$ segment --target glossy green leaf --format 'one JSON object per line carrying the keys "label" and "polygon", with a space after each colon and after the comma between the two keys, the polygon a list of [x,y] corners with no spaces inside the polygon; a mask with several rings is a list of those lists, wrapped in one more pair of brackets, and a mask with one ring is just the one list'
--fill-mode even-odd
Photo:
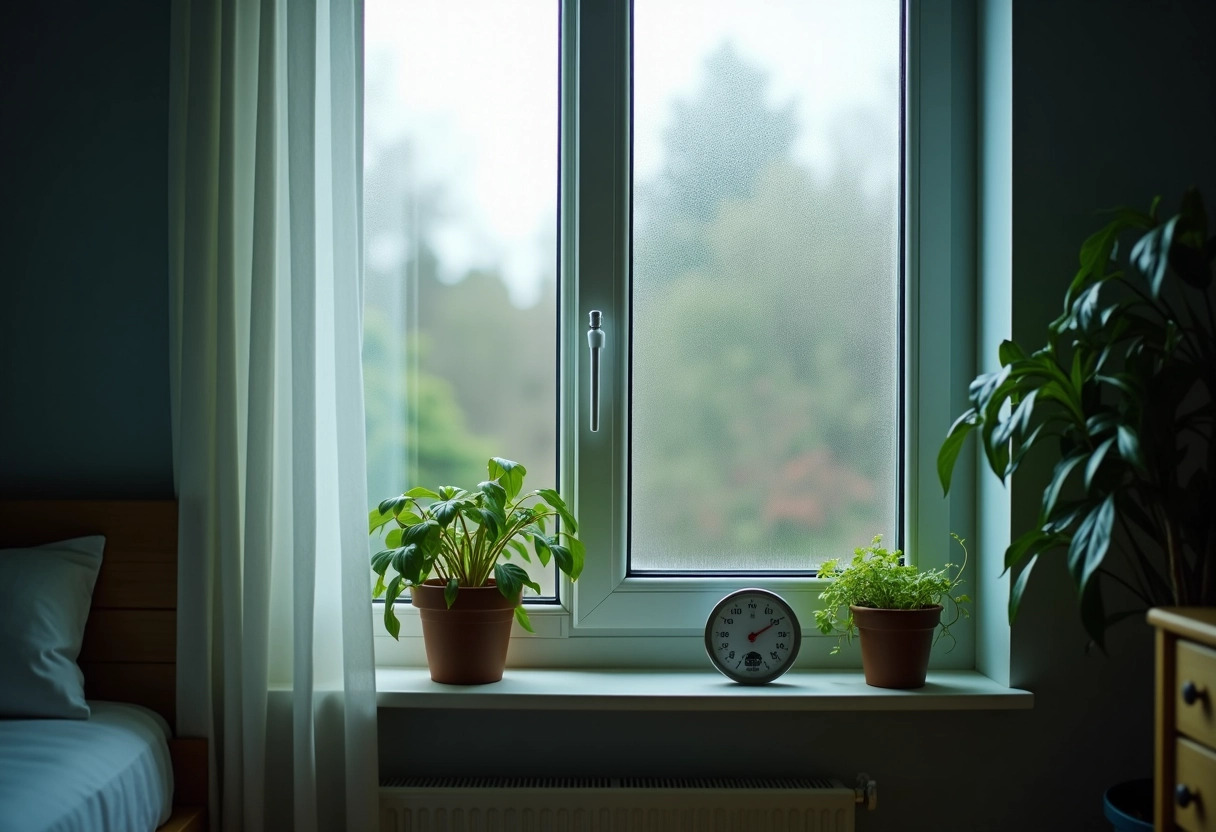
{"label": "glossy green leaf", "polygon": [[1084,385],[1083,366],[1083,358],[1081,350],[1078,350],[1073,352],[1073,359],[1071,365],[1069,380],[1072,386],[1075,391],[1080,391]]}
{"label": "glossy green leaf", "polygon": [[948,495],[954,467],[968,433],[973,429],[977,423],[978,417],[975,409],[971,408],[956,420],[950,429],[938,455],[937,470],[944,494]]}
{"label": "glossy green leaf", "polygon": [[1074,536],[1068,552],[1068,564],[1079,598],[1083,597],[1091,579],[1101,565],[1109,548],[1111,534],[1115,516],[1115,502],[1113,496],[1108,496],[1083,519]]}
{"label": "glossy green leaf", "polygon": [[398,575],[388,585],[385,599],[383,616],[385,628],[394,639],[399,639],[400,624],[395,614],[394,604],[404,586],[404,580]]}
{"label": "glossy green leaf", "polygon": [[536,633],[523,606],[521,604],[514,607],[514,615],[517,622],[529,633]]}
{"label": "glossy green leaf", "polygon": [[1057,503],[1054,513],[1048,521],[1042,524],[1041,531],[1051,536],[1050,545],[1044,545],[1042,550],[1045,551],[1055,545],[1071,542],[1071,530],[1084,515],[1091,504],[1090,499]]}
{"label": "glossy green leaf", "polygon": [[[518,553],[525,562],[532,562],[526,547],[522,542],[517,539],[512,539],[507,542],[508,547]],[[504,554],[509,557],[509,553],[504,550]]]}
{"label": "glossy green leaf", "polygon": [[414,487],[405,492],[405,496],[416,499],[421,498],[439,499],[439,494],[431,490],[424,487]]}
{"label": "glossy green leaf", "polygon": [[383,576],[391,563],[393,555],[393,550],[389,549],[378,552],[371,557],[371,568],[377,574]]}
{"label": "glossy green leaf", "polygon": [[478,487],[490,503],[498,509],[500,513],[504,513],[508,497],[505,489],[499,482],[491,480],[481,482]]}
{"label": "glossy green leaf", "polygon": [[431,514],[438,522],[441,528],[445,528],[457,519],[462,512],[472,507],[473,503],[462,496],[455,496],[449,499],[440,500],[432,504],[430,508]]}
{"label": "glossy green leaf", "polygon": [[554,560],[560,570],[568,575],[572,574],[574,570],[574,561],[572,553],[570,549],[563,545],[553,544],[550,548]]}
{"label": "glossy green leaf", "polygon": [[373,598],[379,598],[386,590],[386,585],[384,581],[384,576],[378,573],[372,593]]}
{"label": "glossy green leaf", "polygon": [[998,351],[999,360],[1002,366],[1008,365],[1016,361],[1023,360],[1027,357],[1020,346],[1011,340],[1004,340],[1000,345]]}
{"label": "glossy green leaf", "polygon": [[1039,438],[1043,433],[1046,427],[1046,423],[1040,423],[1022,439],[1012,457],[1007,470],[1009,477],[1014,474],[1024,458],[1035,446]]}
{"label": "glossy green leaf", "polygon": [[444,588],[444,596],[446,607],[450,609],[457,598],[459,590],[459,580],[455,577],[450,577]]}
{"label": "glossy green leaf", "polygon": [[499,516],[491,508],[475,508],[472,513],[480,524],[484,529],[488,539],[491,541],[497,540],[502,530],[500,524]]}
{"label": "glossy green leaf", "polygon": [[1084,485],[1087,491],[1091,489],[1093,480],[1103,461],[1107,453],[1114,444],[1115,440],[1113,436],[1100,443],[1094,450],[1087,461],[1084,478]]}
{"label": "glossy green leaf", "polygon": [[1175,217],[1146,233],[1134,247],[1131,254],[1132,261],[1148,281],[1152,297],[1156,300],[1160,295],[1161,288],[1169,263],[1169,251],[1173,241],[1173,236],[1179,218]]}
{"label": "glossy green leaf", "polygon": [[396,548],[400,546],[402,541],[403,531],[401,528],[393,528],[385,536],[384,543],[386,547],[392,548]]}
{"label": "glossy green leaf", "polygon": [[572,580],[577,580],[583,570],[585,562],[585,544],[571,534],[563,532],[571,556],[570,567],[568,570],[563,570]]}
{"label": "glossy green leaf", "polygon": [[391,512],[387,513],[383,513],[378,509],[374,509],[369,514],[369,534],[373,533],[378,529],[389,523],[393,520],[393,516]]}
{"label": "glossy green leaf", "polygon": [[1138,469],[1143,469],[1145,465],[1138,436],[1135,431],[1125,425],[1119,425],[1117,432],[1117,437],[1119,454],[1127,461]]}
{"label": "glossy green leaf", "polygon": [[980,375],[971,384],[969,388],[969,398],[974,403],[977,410],[981,412],[985,410],[996,393],[1009,379],[1013,371],[1013,365],[1008,365],[995,372]]}
{"label": "glossy green leaf", "polygon": [[557,511],[566,527],[571,532],[577,532],[578,528],[574,517],[567,507],[565,503],[556,490],[547,488],[541,489],[537,492],[542,499]]}
{"label": "glossy green leaf", "polygon": [[1008,606],[1008,617],[1011,624],[1015,621],[1021,601],[1025,591],[1031,572],[1037,561],[1039,555],[1035,554],[1026,561],[1025,565],[1021,570],[1011,588]]}
{"label": "glossy green leaf", "polygon": [[495,457],[487,461],[488,479],[498,481],[505,491],[508,500],[514,500],[521,490],[526,472],[526,468],[522,465],[511,460]]}
{"label": "glossy green leaf", "polygon": [[1044,520],[1050,516],[1070,473],[1083,461],[1088,457],[1088,453],[1083,451],[1073,453],[1059,461],[1054,467],[1050,482],[1044,492],[1042,504],[1041,516]]}
{"label": "glossy green leaf", "polygon": [[1131,398],[1135,399],[1139,399],[1139,392],[1133,385],[1134,379],[1126,374],[1111,375],[1099,374],[1095,376],[1095,380],[1101,383],[1114,387]]}
{"label": "glossy green leaf", "polygon": [[1005,553],[1004,568],[1008,570],[1014,567],[1029,553],[1036,553],[1048,536],[1039,529],[1031,529],[1010,544]]}
{"label": "glossy green leaf", "polygon": [[408,568],[406,564],[407,551],[411,551],[416,550],[416,546],[411,545],[408,549],[405,547],[399,547],[392,552],[392,568],[407,578],[413,577],[406,572]]}
{"label": "glossy green leaf", "polygon": [[535,551],[542,565],[547,566],[551,557],[550,545],[552,541],[545,535],[538,530],[533,533],[532,540]]}
{"label": "glossy green leaf", "polygon": [[523,585],[534,586],[539,593],[539,585],[533,583],[523,569],[514,563],[497,563],[494,570],[496,582],[500,592],[506,599],[519,599]]}
{"label": "glossy green leaf", "polygon": [[407,545],[414,544],[425,554],[429,555],[437,549],[439,544],[440,526],[435,520],[427,520],[421,523],[407,527],[403,532],[402,542]]}
{"label": "glossy green leaf", "polygon": [[434,558],[427,555],[416,545],[412,544],[404,547],[406,553],[404,561],[405,570],[403,574],[406,579],[414,583],[421,583],[428,577],[434,565]]}

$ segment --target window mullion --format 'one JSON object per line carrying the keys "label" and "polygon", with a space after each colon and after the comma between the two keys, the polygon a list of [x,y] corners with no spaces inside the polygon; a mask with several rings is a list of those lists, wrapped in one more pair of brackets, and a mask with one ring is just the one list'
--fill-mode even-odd
{"label": "window mullion", "polygon": [[[575,301],[567,306],[569,368],[577,378],[577,400],[573,408],[573,473],[581,535],[588,548],[586,565],[573,601],[574,625],[606,598],[623,578],[627,495],[628,363],[629,121],[629,4],[620,0],[568,0],[566,7],[577,15],[576,103],[574,112],[576,141],[573,163],[577,180],[574,223]],[[606,341],[601,360],[600,430],[590,432],[588,406],[590,391],[586,334],[588,311],[601,310]]]}

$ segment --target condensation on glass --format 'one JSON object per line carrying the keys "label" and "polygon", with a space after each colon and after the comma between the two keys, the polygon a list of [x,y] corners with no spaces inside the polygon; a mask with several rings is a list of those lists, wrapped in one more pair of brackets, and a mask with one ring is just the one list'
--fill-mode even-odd
{"label": "condensation on glass", "polygon": [[[486,459],[501,455],[526,465],[528,486],[557,486],[556,357],[559,10],[556,3],[493,3],[444,0],[368,0],[365,9],[365,306],[364,351],[369,499],[373,502],[415,485],[472,487],[486,478]],[[553,570],[529,569],[548,595],[554,594]]]}
{"label": "condensation on glass", "polygon": [[635,570],[809,570],[828,557],[845,556],[879,532],[896,541],[899,439],[899,252],[900,10],[898,0],[773,0],[760,4],[738,0],[637,0],[634,4],[634,120],[630,569]]}

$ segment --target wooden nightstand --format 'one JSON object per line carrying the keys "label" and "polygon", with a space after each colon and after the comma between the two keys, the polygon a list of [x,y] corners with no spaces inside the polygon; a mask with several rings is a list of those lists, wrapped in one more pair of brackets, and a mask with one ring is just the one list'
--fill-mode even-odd
{"label": "wooden nightstand", "polygon": [[1181,829],[1190,832],[1216,832],[1216,608],[1177,607],[1150,609],[1147,619],[1156,629],[1155,786],[1154,824],[1157,830]]}

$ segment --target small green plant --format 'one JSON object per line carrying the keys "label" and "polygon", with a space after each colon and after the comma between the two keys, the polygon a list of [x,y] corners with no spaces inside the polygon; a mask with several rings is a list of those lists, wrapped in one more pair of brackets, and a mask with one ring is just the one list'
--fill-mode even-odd
{"label": "small green plant", "polygon": [[[517,462],[495,457],[487,462],[489,480],[479,483],[472,492],[448,485],[434,490],[416,487],[383,501],[370,512],[369,533],[383,532],[385,549],[371,556],[371,569],[378,575],[372,597],[385,596],[384,624],[387,631],[396,639],[400,629],[393,603],[405,588],[418,585],[434,576],[445,583],[445,603],[450,609],[461,587],[483,587],[493,579],[504,597],[521,599],[515,610],[515,617],[526,630],[533,631],[520,596],[524,585],[539,593],[540,587],[519,564],[509,562],[514,555],[531,564],[531,557],[523,541],[531,542],[535,555],[543,566],[553,560],[561,571],[576,581],[584,565],[585,547],[577,538],[577,521],[555,489],[542,488],[521,494],[526,468]],[[390,568],[398,574],[388,578]]]}
{"label": "small green plant", "polygon": [[954,605],[955,613],[952,621],[941,623],[938,638],[945,636],[955,641],[949,629],[960,617],[970,615],[964,605],[971,600],[966,594],[952,595],[962,582],[961,576],[967,563],[967,552],[964,539],[952,534],[963,550],[964,558],[956,573],[950,575],[953,564],[946,564],[943,568],[918,571],[916,567],[903,563],[903,553],[899,550],[890,551],[881,547],[881,535],[874,536],[870,546],[856,548],[851,563],[843,568],[837,558],[824,562],[818,572],[819,576],[830,579],[831,583],[819,596],[826,604],[815,613],[816,625],[823,635],[839,634],[839,641],[830,653],[837,654],[845,641],[850,641],[857,630],[849,606],[858,606],[879,609],[913,610],[936,606],[946,598]]}

